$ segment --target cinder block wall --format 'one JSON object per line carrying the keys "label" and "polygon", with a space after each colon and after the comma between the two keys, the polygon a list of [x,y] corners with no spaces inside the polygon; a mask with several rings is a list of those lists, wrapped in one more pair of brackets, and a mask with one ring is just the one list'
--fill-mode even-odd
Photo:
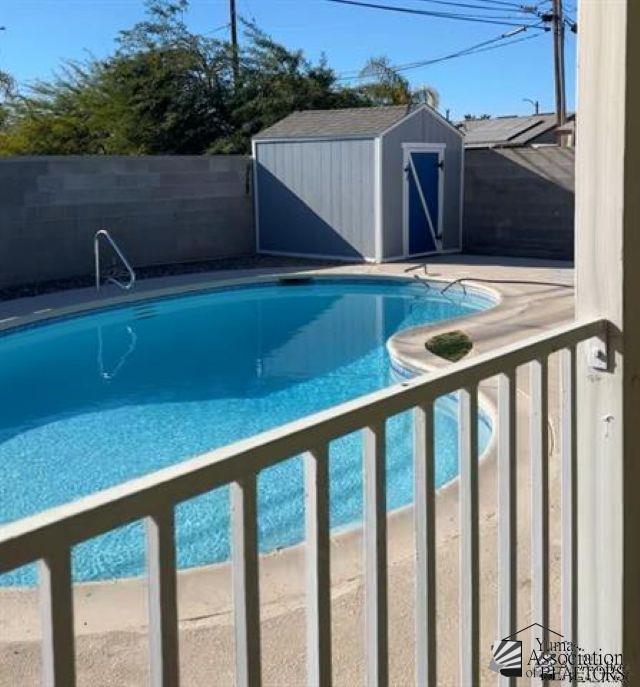
{"label": "cinder block wall", "polygon": [[91,156],[87,157],[44,157],[0,159],[0,287],[93,274],[93,236],[99,228],[108,228],[134,266],[181,263],[252,254],[255,250],[249,167],[251,158],[244,156]]}
{"label": "cinder block wall", "polygon": [[555,147],[509,149],[467,149],[465,159],[464,250],[471,253],[561,259],[572,259],[574,242],[574,150]]}

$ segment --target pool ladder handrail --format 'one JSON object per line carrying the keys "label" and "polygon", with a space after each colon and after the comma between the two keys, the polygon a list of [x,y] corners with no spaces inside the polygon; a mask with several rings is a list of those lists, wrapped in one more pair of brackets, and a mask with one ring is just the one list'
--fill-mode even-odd
{"label": "pool ladder handrail", "polygon": [[122,281],[111,275],[106,275],[105,279],[124,290],[130,290],[134,285],[136,280],[136,276],[132,267],[120,248],[110,234],[108,230],[104,229],[100,229],[95,233],[94,238],[95,277],[96,289],[98,292],[101,286],[100,267],[100,240],[102,236],[107,240],[110,245],[123,264],[129,276],[129,282]]}
{"label": "pool ladder handrail", "polygon": [[467,277],[462,277],[451,280],[441,291],[442,296],[452,287],[458,283],[462,287],[463,295],[466,296],[467,292],[464,282],[470,278]]}

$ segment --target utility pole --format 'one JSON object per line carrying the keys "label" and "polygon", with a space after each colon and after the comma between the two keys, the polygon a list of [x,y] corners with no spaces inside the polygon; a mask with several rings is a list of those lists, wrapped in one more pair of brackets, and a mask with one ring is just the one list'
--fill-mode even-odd
{"label": "utility pole", "polygon": [[564,47],[565,33],[562,0],[552,0],[552,14],[554,49],[554,63],[556,106],[557,125],[562,127],[566,122],[566,97]]}
{"label": "utility pole", "polygon": [[235,0],[230,0],[230,29],[232,53],[232,66],[234,78],[234,83],[237,87],[239,78],[239,57],[237,33],[237,26],[236,7]]}

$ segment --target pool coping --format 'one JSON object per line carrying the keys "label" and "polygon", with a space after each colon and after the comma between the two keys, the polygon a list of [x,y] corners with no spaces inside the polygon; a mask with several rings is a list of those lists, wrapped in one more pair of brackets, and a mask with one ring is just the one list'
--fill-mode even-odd
{"label": "pool coping", "polygon": [[[77,583],[74,590],[77,613],[77,634],[87,634],[129,629],[144,631],[147,623],[144,599],[145,577]],[[292,274],[319,277],[345,277],[385,279],[408,281],[406,275],[373,274],[370,270],[365,274],[330,268],[319,275],[317,269],[210,281],[205,283],[158,289],[111,298],[89,301],[67,307],[41,311],[0,324],[0,331],[6,331],[55,318],[77,315],[96,309],[96,305],[108,308],[191,293],[195,294],[226,286],[273,282],[280,274],[290,278]],[[182,622],[232,622],[230,600],[211,593],[212,588],[229,590],[229,561],[182,570],[178,574],[180,595],[182,606],[180,617]],[[303,604],[304,586],[295,590],[290,583],[290,571],[304,564],[304,542],[260,556],[266,613],[290,611],[291,603]],[[350,584],[358,568],[354,563],[360,554],[361,522],[332,533],[331,540],[332,555],[340,570],[332,585],[332,594],[341,594]],[[446,363],[425,352],[417,358],[414,350],[407,353],[403,346],[415,346],[417,340],[424,340],[425,332],[438,330],[439,324],[416,327],[401,332],[400,342],[395,341],[397,333],[387,342],[393,358],[410,367],[424,372]],[[388,513],[390,543],[406,540],[407,530],[411,530],[412,503]],[[18,610],[34,605],[37,592],[36,588],[7,587],[0,589],[0,600]],[[15,623],[0,625],[0,641],[33,640],[38,633],[32,622],[21,616],[22,632],[15,632]],[[504,291],[495,289],[501,299],[493,308],[461,318],[445,321],[439,328],[449,329],[454,321],[474,322],[476,327],[482,327],[481,319],[489,313],[500,312],[505,304]],[[455,477],[438,489],[438,502],[448,501],[455,508],[459,478]],[[496,434],[493,433],[480,461],[480,472],[489,470],[495,459]],[[481,392],[483,410],[489,414],[495,424],[495,391],[483,385]],[[114,614],[114,607],[129,609],[129,618]],[[212,600],[207,603],[192,597],[201,597],[204,589]],[[489,291],[484,285],[474,284],[481,291]],[[431,277],[430,281],[450,281]],[[390,554],[389,565],[393,565],[394,559]]]}
{"label": "pool coping", "polygon": [[[218,280],[195,284],[155,289],[144,292],[134,292],[103,298],[98,298],[67,306],[41,309],[24,315],[14,315],[0,318],[0,336],[23,330],[40,325],[61,321],[95,313],[100,313],[130,306],[134,306],[151,301],[162,301],[185,296],[196,296],[217,291],[255,285],[277,285],[279,281],[306,278],[315,280],[380,281],[401,281],[412,285],[417,280],[401,275],[387,275],[373,276],[369,274],[327,274],[304,271],[291,272],[275,272],[269,275]],[[490,309],[500,304],[500,293],[481,285],[473,285],[471,289],[494,303]],[[433,279],[425,280],[441,283],[446,280]],[[485,311],[479,311],[463,318],[472,317]]]}

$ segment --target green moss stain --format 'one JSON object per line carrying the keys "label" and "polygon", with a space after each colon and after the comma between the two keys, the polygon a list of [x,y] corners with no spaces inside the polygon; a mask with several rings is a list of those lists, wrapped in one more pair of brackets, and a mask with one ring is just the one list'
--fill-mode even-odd
{"label": "green moss stain", "polygon": [[471,339],[462,331],[457,330],[436,335],[430,338],[425,345],[427,350],[436,355],[449,361],[454,362],[459,360],[469,353],[473,346]]}

